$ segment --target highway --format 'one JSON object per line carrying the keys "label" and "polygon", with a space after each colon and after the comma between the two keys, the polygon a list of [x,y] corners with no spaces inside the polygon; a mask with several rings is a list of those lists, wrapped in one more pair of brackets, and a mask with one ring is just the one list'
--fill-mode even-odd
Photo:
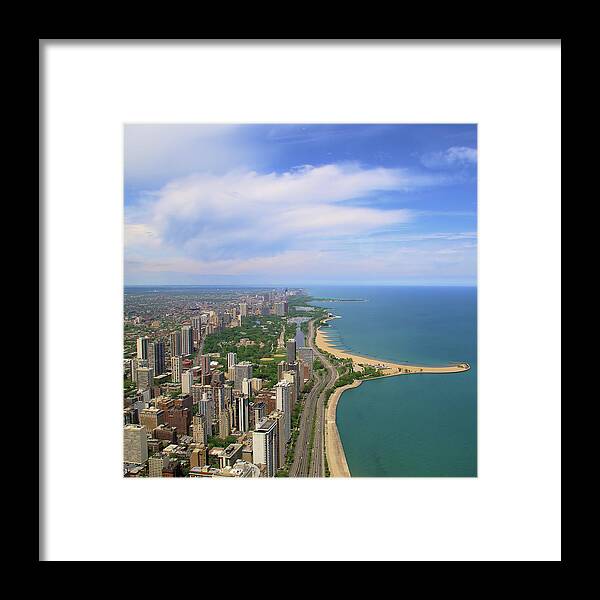
{"label": "highway", "polygon": [[[313,343],[314,331],[314,322],[309,322],[308,346],[312,348],[316,358],[320,359],[327,371],[325,375],[315,375],[313,387],[305,399],[305,405],[301,415],[299,427],[299,434],[295,444],[294,459],[289,473],[289,477],[325,477],[324,433],[325,427],[325,391],[334,384],[337,378],[337,371],[325,357],[321,354]],[[314,433],[313,445],[311,451],[311,441],[314,426]]]}

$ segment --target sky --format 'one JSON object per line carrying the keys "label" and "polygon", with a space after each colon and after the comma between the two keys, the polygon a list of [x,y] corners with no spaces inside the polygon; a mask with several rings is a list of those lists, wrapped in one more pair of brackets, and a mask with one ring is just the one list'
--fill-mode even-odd
{"label": "sky", "polygon": [[240,125],[135,125],[125,125],[125,285],[334,285],[476,285],[477,254],[477,125],[288,124]]}

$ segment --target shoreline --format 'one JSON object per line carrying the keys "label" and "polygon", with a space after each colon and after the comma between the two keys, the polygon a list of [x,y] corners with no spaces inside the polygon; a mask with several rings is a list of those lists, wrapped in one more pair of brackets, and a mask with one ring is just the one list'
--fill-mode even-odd
{"label": "shoreline", "polygon": [[[336,420],[337,407],[344,391],[358,387],[362,382],[381,378],[411,374],[443,374],[464,372],[469,370],[470,366],[467,362],[438,366],[413,365],[381,360],[354,354],[333,347],[322,330],[321,325],[316,329],[315,344],[322,351],[330,354],[337,358],[352,360],[354,366],[368,365],[379,368],[381,374],[364,379],[357,379],[351,384],[336,388],[329,398],[325,419],[325,450],[330,473],[330,477],[351,477]],[[336,317],[328,317],[324,322],[334,319]]]}

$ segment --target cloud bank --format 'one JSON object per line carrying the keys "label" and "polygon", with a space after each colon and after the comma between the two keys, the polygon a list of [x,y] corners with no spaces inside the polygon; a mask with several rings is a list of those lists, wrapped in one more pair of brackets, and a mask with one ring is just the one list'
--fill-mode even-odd
{"label": "cloud bank", "polygon": [[125,238],[129,268],[156,271],[174,269],[202,273],[218,273],[281,274],[289,269],[314,268],[322,243],[341,237],[356,236],[412,221],[413,212],[408,209],[383,210],[369,207],[348,205],[345,201],[366,197],[385,191],[405,191],[432,184],[433,179],[413,175],[401,169],[363,168],[356,164],[332,164],[317,167],[306,165],[281,173],[260,174],[254,171],[236,170],[220,176],[204,173],[174,180],[158,191],[147,194],[127,210]]}

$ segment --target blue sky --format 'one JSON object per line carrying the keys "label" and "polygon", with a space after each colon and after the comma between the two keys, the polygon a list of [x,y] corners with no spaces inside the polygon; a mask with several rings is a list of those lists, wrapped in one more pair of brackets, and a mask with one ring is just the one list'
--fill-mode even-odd
{"label": "blue sky", "polygon": [[336,284],[469,285],[476,284],[477,226],[477,127],[473,125],[126,125],[125,130],[125,284],[278,284],[285,285]]}

